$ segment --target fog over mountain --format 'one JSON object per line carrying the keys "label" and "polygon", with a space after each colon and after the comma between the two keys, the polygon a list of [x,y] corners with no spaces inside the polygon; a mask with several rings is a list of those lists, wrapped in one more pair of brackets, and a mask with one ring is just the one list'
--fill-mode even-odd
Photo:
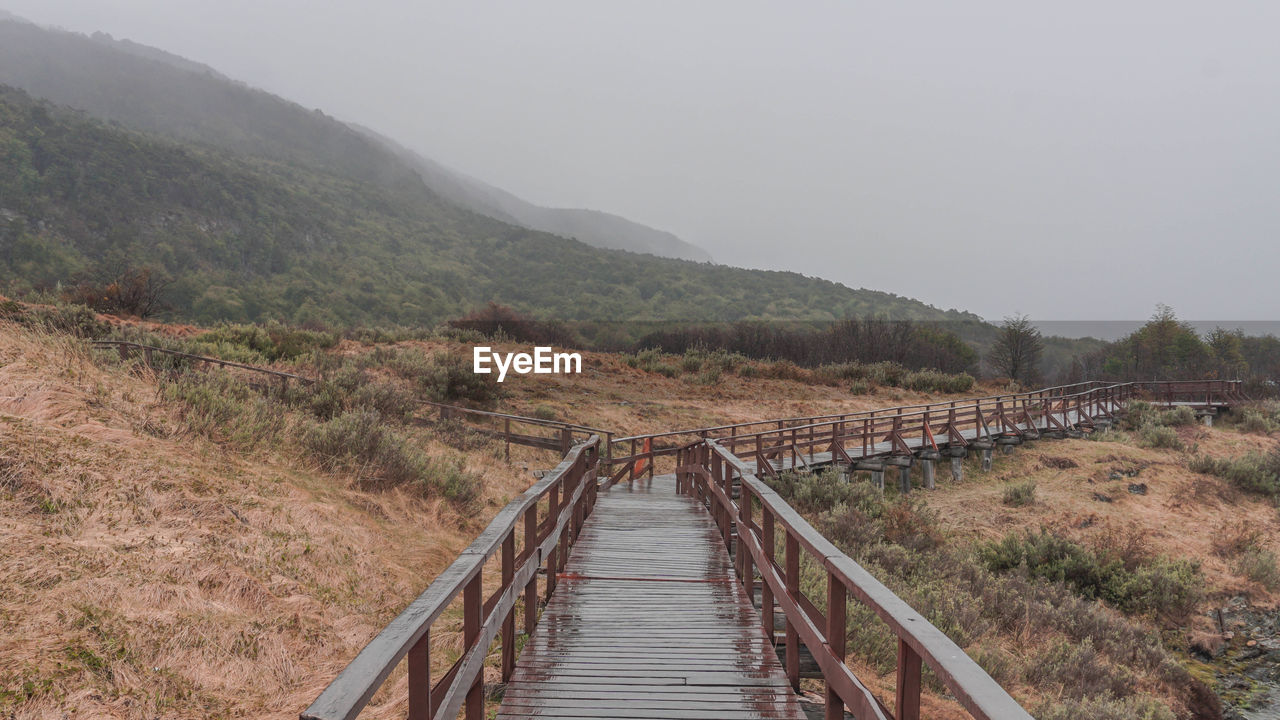
{"label": "fog over mountain", "polygon": [[403,146],[543,207],[593,208],[671,232],[727,263],[807,272],[854,286],[875,287],[996,318],[1019,310],[1042,320],[1141,320],[1161,301],[1190,319],[1271,320],[1280,298],[1276,283],[1280,206],[1271,197],[1280,177],[1280,45],[1274,42],[1280,7],[1266,2],[1086,2],[1051,8],[1006,0],[898,5],[864,3],[612,2],[553,0],[537,3],[275,2],[168,0],[5,0],[5,8],[33,20],[156,46],[393,138]]}

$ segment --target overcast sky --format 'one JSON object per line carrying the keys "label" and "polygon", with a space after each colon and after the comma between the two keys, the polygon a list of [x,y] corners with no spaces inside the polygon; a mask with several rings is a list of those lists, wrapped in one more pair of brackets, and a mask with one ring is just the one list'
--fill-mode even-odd
{"label": "overcast sky", "polygon": [[535,2],[360,0],[0,0],[0,7],[37,22],[85,32],[100,30],[174,52],[302,104],[382,131],[424,154],[540,204],[600,209],[673,232],[729,264],[793,270],[999,318],[1017,311],[1042,319],[1142,319],[1161,301],[1187,319],[1280,319],[1280,266],[1280,2],[1193,1],[1035,3],[976,0],[962,3],[539,0]]}

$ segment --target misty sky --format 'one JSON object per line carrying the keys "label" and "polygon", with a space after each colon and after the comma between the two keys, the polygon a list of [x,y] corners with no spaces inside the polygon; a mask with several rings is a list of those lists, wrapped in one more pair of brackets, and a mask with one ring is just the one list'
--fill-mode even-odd
{"label": "misty sky", "polygon": [[657,1],[436,2],[377,0],[0,0],[0,7],[37,22],[85,32],[99,30],[178,53],[309,107],[380,130],[424,154],[540,204],[605,210],[676,233],[729,264],[792,270],[1001,318],[1018,310],[1039,319],[1142,319],[1163,301],[1187,319],[1280,319],[1280,201],[1280,3],[1191,1],[1038,3],[973,1],[964,3]]}

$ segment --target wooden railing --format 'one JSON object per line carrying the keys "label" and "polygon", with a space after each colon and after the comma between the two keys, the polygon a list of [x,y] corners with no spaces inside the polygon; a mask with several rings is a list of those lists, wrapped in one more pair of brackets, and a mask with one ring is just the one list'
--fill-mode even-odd
{"label": "wooden railing", "polygon": [[[611,431],[565,422],[466,408],[436,402],[423,402],[424,405],[435,409],[439,420],[461,422],[468,430],[500,439],[506,443],[506,452],[509,457],[509,445],[514,444],[565,453],[575,443],[595,435],[600,436],[605,444],[604,451],[606,462],[613,435]],[[535,432],[549,430],[552,435],[539,435]]]}
{"label": "wooden railing", "polygon": [[[920,720],[922,662],[929,667],[956,700],[978,720],[1031,720],[1031,716],[954,642],[810,526],[808,522],[753,473],[751,468],[713,438],[679,449],[678,490],[694,496],[708,508],[732,554],[737,577],[748,597],[754,597],[757,568],[761,579],[761,617],[765,632],[774,643],[779,630],[774,625],[775,606],[784,612],[785,671],[793,687],[800,688],[799,644],[803,643],[817,663],[826,685],[826,720],[842,720],[845,706],[860,720]],[[895,711],[890,711],[852,671],[846,662],[847,604],[850,597],[871,609],[889,627],[899,641]],[[801,591],[800,574],[802,553],[826,574],[825,614]],[[781,558],[776,557],[779,542],[784,550]]]}
{"label": "wooden railing", "polygon": [[1242,381],[1210,380],[1208,381],[1156,381],[1135,383],[1140,397],[1158,403],[1172,403],[1189,404],[1196,407],[1212,408],[1225,406],[1238,405],[1248,402],[1243,390]]}
{"label": "wooden railing", "polygon": [[287,372],[199,355],[127,341],[113,340],[100,340],[91,342],[94,347],[103,348],[116,348],[122,360],[127,360],[135,354],[140,354],[148,366],[154,366],[154,355],[165,355],[191,361],[239,369],[280,379],[284,383],[291,381],[297,381],[303,384],[313,384],[314,379]]}
{"label": "wooden railing", "polygon": [[638,465],[651,477],[657,459],[676,456],[681,448],[698,439],[715,438],[737,455],[754,458],[758,473],[775,473],[770,461],[789,456],[793,463],[804,463],[804,457],[815,452],[830,452],[836,462],[848,463],[880,456],[910,455],[920,450],[938,450],[941,445],[962,446],[974,441],[985,442],[1007,436],[1037,435],[1037,427],[1061,432],[1078,425],[1089,426],[1099,419],[1110,419],[1117,409],[1134,399],[1147,397],[1156,402],[1172,402],[1184,399],[1215,406],[1243,403],[1240,381],[1165,381],[1134,383],[1087,382],[1027,392],[829,415],[751,422],[618,438],[613,442],[624,447],[611,455],[614,479],[636,478]]}
{"label": "wooden railing", "polygon": [[[545,568],[545,597],[549,598],[556,586],[556,575],[563,570],[569,550],[596,501],[600,438],[594,435],[572,448],[556,468],[499,512],[477,539],[398,616],[376,636],[301,715],[302,720],[349,720],[357,716],[397,665],[408,657],[408,717],[412,720],[455,717],[464,707],[467,720],[481,720],[484,716],[483,665],[492,643],[500,637],[502,678],[509,679],[516,661],[516,606],[522,605],[524,632],[532,634],[538,618],[538,573]],[[431,681],[431,627],[460,595],[463,607],[463,647],[460,659],[433,685]],[[485,599],[481,580],[486,561],[499,556],[501,566],[499,584]]]}

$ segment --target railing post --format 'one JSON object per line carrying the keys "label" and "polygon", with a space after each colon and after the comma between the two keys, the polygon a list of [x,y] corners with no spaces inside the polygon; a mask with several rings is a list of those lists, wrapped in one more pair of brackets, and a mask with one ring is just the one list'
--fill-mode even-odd
{"label": "railing post", "polygon": [[[478,640],[483,622],[482,574],[478,573],[464,588],[464,653],[470,650]],[[484,720],[483,672],[480,672],[467,694],[465,704],[466,710],[465,714],[466,720]]]}
{"label": "railing post", "polygon": [[[545,598],[549,602],[556,585],[556,573],[559,565],[558,558],[561,551],[559,541],[552,546],[548,554],[546,568]],[[560,509],[559,492],[564,479],[562,479],[553,484],[549,492],[548,525],[548,531],[552,530]]]}
{"label": "railing post", "polygon": [[[503,623],[501,632],[502,660],[502,677],[504,682],[509,681],[514,670],[515,660],[515,611],[514,606],[507,613]],[[502,546],[501,588],[504,592],[513,582],[515,566],[515,532],[513,528],[505,537]]]}
{"label": "railing post", "polygon": [[[787,529],[785,533],[785,574],[786,590],[789,597],[798,603],[800,594],[799,585],[799,544],[795,536]],[[786,674],[793,688],[799,691],[800,687],[799,669],[798,632],[789,614],[786,619],[785,631],[786,639],[786,655],[785,660]]]}
{"label": "railing post", "polygon": [[[827,643],[832,653],[843,662],[846,654],[846,587],[834,573],[827,571],[827,609],[826,613],[827,625],[826,629]],[[825,720],[844,720],[844,706],[842,700],[827,681],[826,695]]]}
{"label": "railing post", "polygon": [[[762,532],[761,541],[763,553],[768,567],[761,570],[771,572],[776,564],[774,560],[775,554],[774,516],[770,508],[762,504]],[[770,643],[775,643],[774,606],[774,598],[772,586],[766,581],[761,584],[762,595],[761,614],[765,630]]]}
{"label": "railing post", "polygon": [[[538,563],[541,559],[535,556],[538,544],[537,515],[537,505],[536,503],[525,512],[524,521],[524,539],[526,562]],[[535,571],[525,588],[524,597],[524,628],[527,635],[532,635],[536,626],[537,618],[537,574]]]}
{"label": "railing post", "polygon": [[921,670],[921,658],[903,639],[899,638],[899,649],[897,671],[896,720],[920,720]]}
{"label": "railing post", "polygon": [[739,508],[738,541],[739,555],[741,559],[740,571],[744,588],[749,599],[754,599],[754,573],[752,557],[743,540],[744,535],[749,534],[751,530],[753,511],[753,501],[747,483],[739,481]]}
{"label": "railing post", "polygon": [[431,688],[429,647],[430,629],[428,628],[421,638],[410,650],[408,657],[408,720],[431,720],[434,714],[431,705]]}
{"label": "railing post", "polygon": [[506,418],[504,421],[504,439],[505,443],[504,458],[508,463],[510,460],[510,441],[511,435],[510,424],[510,418]]}

